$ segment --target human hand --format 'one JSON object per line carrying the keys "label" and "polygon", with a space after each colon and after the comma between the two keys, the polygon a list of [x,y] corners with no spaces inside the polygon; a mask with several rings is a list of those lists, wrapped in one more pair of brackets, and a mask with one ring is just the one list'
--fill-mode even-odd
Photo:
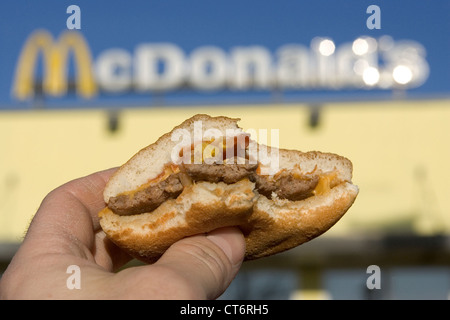
{"label": "human hand", "polygon": [[[232,227],[216,230],[208,234],[188,237],[172,245],[155,264],[132,267],[116,272],[122,266],[132,258],[107,239],[99,224],[97,214],[105,206],[102,193],[107,180],[116,169],[110,169],[71,181],[52,191],[45,197],[32,222],[21,246],[0,280],[0,299],[213,299],[219,297],[228,286],[240,268],[245,254],[245,241],[239,229]],[[77,266],[79,271],[80,288],[71,288],[67,281],[71,274],[68,270],[69,266]]]}

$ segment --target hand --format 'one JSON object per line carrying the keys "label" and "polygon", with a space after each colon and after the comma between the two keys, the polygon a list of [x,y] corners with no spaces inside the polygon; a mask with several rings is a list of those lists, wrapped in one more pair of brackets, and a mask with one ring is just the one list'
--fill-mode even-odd
{"label": "hand", "polygon": [[[236,274],[243,260],[245,249],[245,244],[243,236],[239,229],[230,227],[216,230],[206,235],[198,235],[186,238],[172,245],[155,264],[126,268],[116,273],[118,268],[132,259],[106,238],[100,227],[97,214],[105,206],[102,194],[106,182],[115,169],[111,169],[72,181],[54,190],[45,197],[29,228],[24,241],[0,280],[0,298],[6,299],[214,299],[222,294]],[[80,288],[74,288],[68,284],[69,277],[74,276],[78,272]],[[75,266],[79,271],[71,271],[70,266]]]}

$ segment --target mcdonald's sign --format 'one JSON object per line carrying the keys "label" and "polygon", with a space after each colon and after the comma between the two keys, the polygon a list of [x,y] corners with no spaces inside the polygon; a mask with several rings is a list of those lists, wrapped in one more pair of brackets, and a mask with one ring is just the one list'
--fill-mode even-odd
{"label": "mcdonald's sign", "polygon": [[[102,107],[114,102],[122,106],[141,105],[190,105],[216,103],[296,102],[319,103],[326,101],[373,100],[403,97],[422,98],[450,96],[450,61],[446,44],[438,30],[448,30],[448,2],[431,2],[425,7],[420,0],[410,0],[416,4],[407,6],[387,0],[380,7],[384,21],[380,29],[375,28],[373,16],[366,11],[367,7],[354,0],[343,11],[340,3],[331,2],[326,5],[289,1],[289,8],[271,0],[266,0],[256,14],[251,4],[240,4],[238,16],[235,11],[235,6],[227,2],[218,7],[210,1],[199,0],[199,5],[193,7],[183,1],[156,7],[151,1],[142,3],[138,11],[147,15],[138,19],[132,6],[124,4],[114,9],[111,14],[96,14],[104,11],[104,1],[89,1],[83,4],[85,27],[79,30],[66,30],[66,10],[60,12],[48,1],[34,3],[26,10],[37,13],[31,18],[21,15],[23,4],[19,1],[4,2],[10,9],[1,10],[3,24],[12,26],[20,23],[21,28],[2,28],[0,51],[0,109],[21,109],[31,107]],[[275,27],[262,17],[271,17],[277,23]]]}
{"label": "mcdonald's sign", "polygon": [[17,64],[13,88],[13,96],[20,100],[25,100],[31,98],[35,95],[35,71],[39,54],[42,53],[44,69],[42,84],[42,89],[45,94],[53,96],[62,96],[66,94],[68,89],[68,60],[70,52],[73,53],[75,64],[77,70],[76,89],[79,95],[86,98],[92,98],[97,92],[97,87],[94,77],[92,66],[92,61],[89,47],[81,34],[75,31],[66,31],[61,34],[58,40],[53,39],[52,35],[47,30],[38,30],[31,34],[27,40],[23,48]]}
{"label": "mcdonald's sign", "polygon": [[[65,97],[69,87],[69,57],[72,52],[76,71],[75,89],[78,95],[85,98],[111,93],[124,95],[131,92],[135,96],[155,93],[168,95],[175,90],[187,92],[193,96],[208,92],[222,91],[232,95],[235,91],[244,92],[301,91],[326,90],[330,93],[340,90],[405,90],[420,87],[427,81],[429,74],[429,64],[426,58],[426,49],[421,43],[411,40],[395,40],[389,36],[375,37],[361,36],[348,42],[337,44],[328,38],[314,37],[309,47],[299,43],[282,45],[274,50],[261,45],[240,46],[227,49],[217,46],[200,46],[188,53],[175,43],[138,43],[133,51],[123,48],[111,48],[101,51],[93,60],[88,44],[78,31],[64,31],[56,41],[47,30],[39,30],[32,33],[25,42],[17,64],[13,86],[13,97],[20,101],[31,99],[39,94],[57,97]],[[40,52],[43,58],[43,69],[42,82],[38,82],[35,75]]]}

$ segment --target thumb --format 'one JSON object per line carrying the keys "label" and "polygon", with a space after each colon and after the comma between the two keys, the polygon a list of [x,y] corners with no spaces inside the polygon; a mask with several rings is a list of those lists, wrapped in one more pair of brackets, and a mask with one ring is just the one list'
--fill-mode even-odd
{"label": "thumb", "polygon": [[228,227],[215,230],[205,235],[198,235],[186,238],[172,245],[164,254],[153,266],[168,268],[177,275],[174,280],[183,290],[179,291],[183,296],[183,291],[189,296],[183,298],[198,299],[214,299],[221,295],[229,285],[237,273],[242,263],[245,253],[245,241],[241,231],[237,228],[233,227]]}

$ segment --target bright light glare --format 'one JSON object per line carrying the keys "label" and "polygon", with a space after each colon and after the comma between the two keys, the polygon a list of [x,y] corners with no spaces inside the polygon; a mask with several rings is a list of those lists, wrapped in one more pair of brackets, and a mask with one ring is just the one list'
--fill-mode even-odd
{"label": "bright light glare", "polygon": [[363,73],[363,80],[366,85],[372,86],[378,83],[380,76],[378,69],[373,67],[369,67],[365,69]]}
{"label": "bright light glare", "polygon": [[393,79],[398,83],[403,85],[409,83],[412,79],[413,75],[411,70],[409,67],[402,65],[398,65],[400,66],[395,67],[393,71]]}
{"label": "bright light glare", "polygon": [[357,38],[353,43],[352,48],[353,52],[357,55],[363,55],[367,53],[369,49],[369,44],[367,40],[362,38]]}
{"label": "bright light glare", "polygon": [[318,48],[320,53],[325,56],[329,56],[333,54],[335,50],[335,45],[333,41],[328,39],[325,39],[321,41]]}

